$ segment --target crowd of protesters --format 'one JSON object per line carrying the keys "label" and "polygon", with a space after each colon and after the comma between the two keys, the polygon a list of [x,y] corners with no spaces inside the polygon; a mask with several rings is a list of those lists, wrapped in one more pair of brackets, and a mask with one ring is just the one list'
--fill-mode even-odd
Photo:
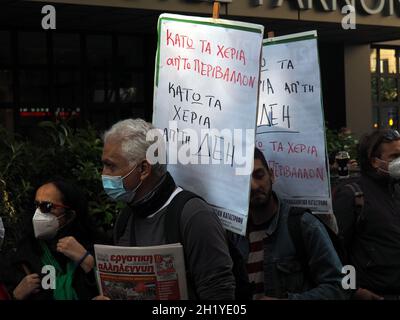
{"label": "crowd of protesters", "polygon": [[[115,222],[113,246],[153,246],[167,243],[166,223],[169,207],[179,211],[179,230],[185,258],[189,299],[214,300],[253,299],[292,299],[311,300],[332,299],[336,300],[359,299],[367,300],[400,299],[400,200],[398,183],[400,178],[400,134],[393,129],[379,130],[363,136],[359,143],[358,164],[350,159],[346,164],[347,169],[358,171],[356,175],[342,178],[333,187],[333,212],[338,228],[331,228],[305,208],[290,207],[282,201],[273,189],[275,175],[261,151],[255,148],[249,208],[249,216],[246,235],[242,236],[225,231],[220,221],[204,199],[179,187],[167,170],[166,164],[151,163],[145,153],[154,142],[145,138],[153,126],[141,119],[127,119],[114,124],[104,135],[102,184],[107,195],[113,200],[126,203]],[[36,190],[35,199],[36,210],[29,219],[22,239],[13,252],[2,253],[0,264],[0,299],[106,300],[110,298],[99,294],[96,284],[94,268],[95,264],[92,235],[87,203],[78,188],[61,179],[54,179],[43,184]],[[48,264],[56,268],[56,288],[42,288],[41,269]],[[343,269],[345,265],[354,267],[353,286],[345,286]],[[337,169],[338,163],[332,163],[332,167]]]}

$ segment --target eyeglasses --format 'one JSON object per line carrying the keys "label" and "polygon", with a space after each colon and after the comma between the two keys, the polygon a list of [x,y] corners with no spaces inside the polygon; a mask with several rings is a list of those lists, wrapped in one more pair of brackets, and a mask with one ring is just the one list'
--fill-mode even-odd
{"label": "eyeglasses", "polygon": [[35,201],[34,203],[37,209],[38,207],[42,213],[50,213],[53,208],[68,208],[70,207],[59,204],[56,204],[48,201],[44,201],[40,202],[39,201]]}
{"label": "eyeglasses", "polygon": [[391,141],[395,140],[400,139],[400,133],[396,130],[391,129],[386,132],[385,133],[382,138],[385,140]]}

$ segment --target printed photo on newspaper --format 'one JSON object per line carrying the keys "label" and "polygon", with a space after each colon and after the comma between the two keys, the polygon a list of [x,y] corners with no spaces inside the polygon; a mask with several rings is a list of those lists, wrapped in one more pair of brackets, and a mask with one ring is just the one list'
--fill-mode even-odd
{"label": "printed photo on newspaper", "polygon": [[100,294],[116,300],[187,300],[187,293],[186,274],[184,262],[183,247],[179,243],[166,245],[143,247],[125,247],[117,246],[95,245],[96,271],[97,282],[100,290]]}

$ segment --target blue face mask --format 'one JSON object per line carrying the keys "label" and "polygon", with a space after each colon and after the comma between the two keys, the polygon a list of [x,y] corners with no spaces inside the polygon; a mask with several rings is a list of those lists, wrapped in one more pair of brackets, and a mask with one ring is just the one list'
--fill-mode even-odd
{"label": "blue face mask", "polygon": [[136,166],[124,176],[114,176],[102,175],[102,179],[103,187],[107,195],[111,198],[116,201],[122,201],[128,203],[132,201],[138,189],[142,185],[142,180],[139,185],[132,190],[126,190],[123,184],[123,180],[131,174],[137,167]]}

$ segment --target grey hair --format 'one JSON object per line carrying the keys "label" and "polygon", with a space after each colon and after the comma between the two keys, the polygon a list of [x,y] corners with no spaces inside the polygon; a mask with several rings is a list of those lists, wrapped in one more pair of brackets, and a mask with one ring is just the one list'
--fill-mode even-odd
{"label": "grey hair", "polygon": [[[138,118],[139,119],[130,119],[122,120],[116,123],[108,130],[104,133],[103,138],[104,143],[111,138],[121,140],[121,147],[123,155],[128,162],[132,165],[147,158],[146,157],[146,153],[149,147],[155,142],[154,139],[147,140],[146,137],[149,131],[156,128],[150,123]],[[156,175],[161,176],[165,174],[167,170],[166,165],[167,164],[159,163],[152,164],[153,171]]]}

